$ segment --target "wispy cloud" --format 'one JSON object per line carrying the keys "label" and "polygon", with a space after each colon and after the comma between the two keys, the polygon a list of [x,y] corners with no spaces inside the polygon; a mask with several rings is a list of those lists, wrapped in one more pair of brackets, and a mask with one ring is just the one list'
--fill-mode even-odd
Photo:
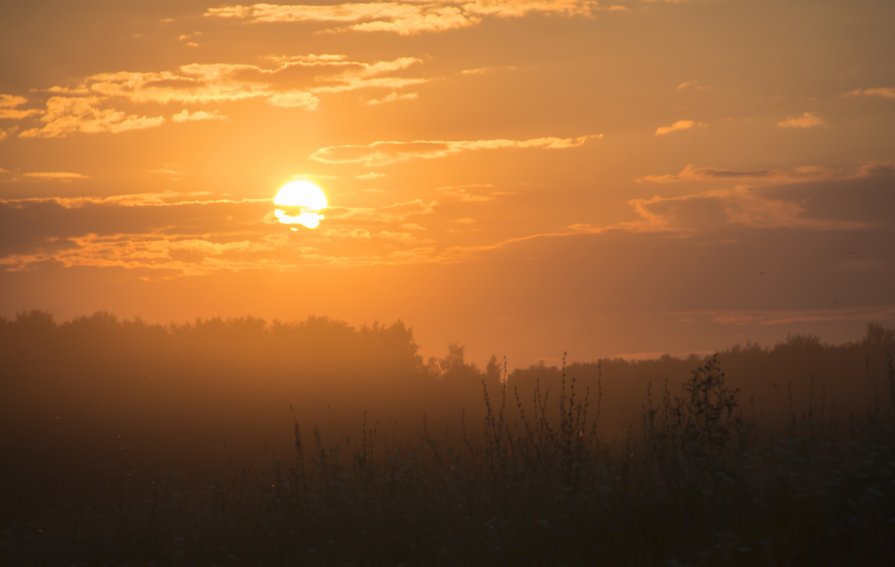
{"label": "wispy cloud", "polygon": [[680,172],[676,173],[644,176],[637,179],[638,182],[655,183],[667,183],[700,181],[707,182],[723,182],[727,181],[747,183],[751,186],[842,179],[856,179],[872,177],[895,177],[895,163],[888,161],[872,161],[849,166],[804,165],[783,169],[730,169],[698,166],[691,164],[686,165]]}
{"label": "wispy cloud", "polygon": [[449,141],[429,140],[399,141],[379,141],[364,145],[347,145],[331,146],[319,148],[310,157],[318,162],[337,164],[359,164],[368,167],[379,167],[414,159],[435,159],[472,151],[506,149],[565,149],[581,147],[592,139],[599,139],[603,135],[597,134],[569,138],[543,137],[520,140],[497,139]]}
{"label": "wispy cloud", "polygon": [[435,212],[438,202],[433,200],[428,201],[420,199],[395,203],[379,207],[336,207],[329,209],[330,219],[350,221],[354,223],[368,223],[377,224],[404,223],[413,217],[430,215]]}
{"label": "wispy cloud", "polygon": [[[688,167],[682,171],[699,179],[721,173],[721,179],[743,180],[733,187],[675,196],[660,195],[628,201],[641,220],[628,226],[633,230],[682,232],[690,233],[732,226],[755,228],[772,228],[785,227],[797,229],[834,231],[867,229],[889,223],[888,218],[876,212],[891,207],[892,195],[888,188],[895,175],[895,169],[885,162],[837,169],[820,167],[795,168],[791,170],[730,171]],[[863,201],[874,205],[854,205],[859,193]]]}
{"label": "wispy cloud", "polygon": [[449,197],[464,203],[482,203],[494,201],[500,198],[515,194],[511,191],[501,190],[496,190],[494,184],[466,184],[468,185],[446,186],[438,187],[437,190],[441,193]]}
{"label": "wispy cloud", "polygon": [[4,94],[0,94],[0,108],[12,108],[20,106],[27,103],[27,98],[16,95]]}
{"label": "wispy cloud", "polygon": [[[276,106],[300,106],[286,101],[302,98],[301,106],[309,106],[310,96],[322,93],[344,92],[366,88],[382,88],[399,89],[411,84],[415,85],[426,81],[422,79],[394,75],[422,62],[419,58],[407,57],[369,62],[351,60],[347,56],[330,54],[317,55],[273,56],[265,58],[268,65],[227,63],[191,64],[183,65],[176,71],[150,72],[119,72],[91,75],[85,79],[83,87],[89,92],[108,97],[126,99],[135,104],[150,103],[173,103],[195,104],[236,101],[261,98],[267,99]],[[306,70],[303,88],[295,88],[293,70]]]}
{"label": "wispy cloud", "polygon": [[271,94],[268,100],[269,104],[276,107],[290,109],[304,109],[314,111],[318,109],[320,100],[317,96],[310,92],[298,90],[292,91],[280,92]]}
{"label": "wispy cloud", "polygon": [[169,177],[173,179],[176,179],[182,176],[185,173],[175,165],[167,165],[157,168],[150,169],[149,172],[150,173],[158,175],[164,175]]}
{"label": "wispy cloud", "polygon": [[[434,214],[438,202],[417,200],[367,208],[333,207],[327,210],[327,222],[319,229],[297,235],[278,229],[269,198],[217,198],[201,193],[171,193],[95,197],[0,199],[0,226],[8,237],[0,241],[0,270],[25,270],[46,262],[55,262],[68,267],[110,267],[159,271],[177,274],[205,274],[225,270],[262,269],[285,270],[310,265],[357,265],[417,263],[425,260],[425,254],[435,249],[434,242],[418,234],[422,228],[414,219]],[[227,228],[222,230],[215,219],[228,218]]]}
{"label": "wispy cloud", "polygon": [[172,121],[176,123],[217,120],[218,121],[226,121],[227,117],[219,112],[215,111],[190,111],[185,109],[171,116]]}
{"label": "wispy cloud", "polygon": [[393,91],[383,97],[365,100],[365,105],[374,106],[392,102],[417,99],[419,95],[415,92],[401,93]]}
{"label": "wispy cloud", "polygon": [[[403,89],[425,83],[430,79],[403,75],[407,69],[422,62],[419,58],[407,57],[369,62],[353,60],[343,55],[329,54],[313,55],[270,56],[264,59],[266,64],[216,63],[182,65],[175,71],[134,72],[120,71],[90,75],[74,86],[56,86],[48,90],[53,94],[46,102],[43,110],[19,111],[12,107],[0,109],[12,112],[27,112],[27,116],[39,115],[39,126],[23,130],[21,137],[62,137],[75,133],[121,132],[160,126],[166,122],[165,117],[126,113],[118,108],[123,105],[156,105],[161,104],[200,105],[218,104],[249,100],[265,100],[272,106],[291,109],[317,110],[322,95],[369,89],[387,90],[389,94],[376,101],[391,102],[412,98],[417,95],[401,93]],[[173,118],[174,122],[224,119],[218,111],[185,109]],[[3,99],[10,105],[22,104],[21,97]]]}
{"label": "wispy cloud", "polygon": [[658,127],[655,132],[655,136],[661,136],[680,131],[688,130],[700,126],[706,126],[703,123],[687,119],[679,120],[667,126]]}
{"label": "wispy cloud", "polygon": [[631,205],[643,221],[641,225],[631,227],[646,231],[666,231],[690,233],[738,225],[753,228],[774,228],[785,227],[812,230],[852,230],[868,228],[869,224],[859,220],[824,219],[807,216],[804,205],[795,200],[760,193],[747,188],[709,191],[677,197],[658,196],[630,201]]}
{"label": "wispy cloud", "polygon": [[132,114],[105,106],[105,101],[98,97],[71,98],[67,97],[52,97],[46,102],[46,107],[39,119],[43,126],[24,130],[19,136],[26,138],[49,138],[62,137],[74,133],[97,133],[106,132],[117,133],[156,127],[165,123],[165,118],[160,116],[144,116]]}
{"label": "wispy cloud", "polygon": [[704,167],[688,164],[680,172],[668,174],[642,176],[636,181],[648,183],[667,183],[701,181],[710,182],[737,181],[743,180],[752,183],[775,183],[804,180],[823,179],[841,175],[842,171],[833,168],[822,166],[802,166],[786,170],[768,169],[760,169],[744,170]]}
{"label": "wispy cloud", "polygon": [[[78,172],[62,171],[12,171],[4,168],[0,168],[0,174],[12,180],[24,180],[55,181],[66,182],[87,179],[87,175]],[[10,203],[9,200],[0,199],[0,204]],[[20,202],[31,202],[28,198]],[[32,199],[41,199],[39,198],[29,198]]]}
{"label": "wispy cloud", "polygon": [[781,128],[792,128],[805,129],[824,126],[828,126],[826,120],[822,117],[810,112],[804,112],[801,116],[789,117],[777,123],[777,126]]}
{"label": "wispy cloud", "polygon": [[56,171],[51,172],[28,172],[21,174],[24,178],[48,181],[70,181],[87,179],[88,177],[83,174],[74,172]]}
{"label": "wispy cloud", "polygon": [[810,323],[846,321],[860,322],[886,320],[895,316],[895,305],[880,305],[876,306],[829,309],[789,310],[710,311],[703,313],[688,312],[689,315],[702,314],[709,316],[713,321],[720,324],[740,326],[751,325],[773,326]]}
{"label": "wispy cloud", "polygon": [[859,88],[846,93],[849,96],[864,96],[879,97],[889,99],[895,99],[895,87],[874,87],[872,88]]}
{"label": "wispy cloud", "polygon": [[19,120],[39,114],[41,110],[35,109],[23,109],[17,108],[29,102],[26,98],[16,95],[4,94],[0,94],[0,120]]}
{"label": "wispy cloud", "polygon": [[204,34],[201,32],[194,32],[187,34],[182,34],[177,37],[177,40],[186,46],[186,47],[195,48],[199,47],[198,39]]}
{"label": "wispy cloud", "polygon": [[692,90],[699,91],[704,90],[705,86],[697,80],[687,80],[678,84],[677,87],[678,90]]}
{"label": "wispy cloud", "polygon": [[[64,209],[76,209],[91,206],[103,206],[129,208],[149,207],[153,208],[164,207],[175,207],[270,203],[270,198],[235,198],[221,197],[213,198],[206,192],[159,192],[157,193],[138,193],[103,196],[55,197],[32,197],[0,199],[0,206],[17,206],[39,204],[49,204],[58,206]],[[24,175],[38,178],[48,175],[53,178],[86,179],[85,175],[73,173],[33,173]]]}
{"label": "wispy cloud", "polygon": [[205,17],[235,19],[253,23],[281,23],[302,22],[337,25],[331,31],[383,32],[408,36],[432,32],[439,32],[475,26],[487,18],[519,18],[534,14],[545,14],[572,17],[577,16],[590,17],[597,8],[597,2],[592,0],[509,0],[423,1],[406,0],[391,2],[347,2],[319,5],[297,4],[264,4],[230,5],[207,9]]}

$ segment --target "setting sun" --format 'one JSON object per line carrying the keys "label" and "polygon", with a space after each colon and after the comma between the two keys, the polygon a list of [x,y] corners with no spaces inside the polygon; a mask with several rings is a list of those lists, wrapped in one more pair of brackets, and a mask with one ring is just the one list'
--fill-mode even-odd
{"label": "setting sun", "polygon": [[327,199],[322,189],[312,182],[304,180],[290,182],[281,187],[274,199],[275,209],[274,213],[279,222],[286,225],[292,225],[292,230],[297,230],[294,225],[301,225],[311,229],[317,228],[324,217],[320,212],[328,207]]}

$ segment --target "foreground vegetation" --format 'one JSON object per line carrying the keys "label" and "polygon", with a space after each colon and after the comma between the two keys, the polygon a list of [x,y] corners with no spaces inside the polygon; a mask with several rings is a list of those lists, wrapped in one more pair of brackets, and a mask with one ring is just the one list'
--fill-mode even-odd
{"label": "foreground vegetation", "polygon": [[[32,401],[24,381],[33,365],[55,364],[60,389],[69,376],[102,366],[87,356],[78,365],[28,357],[21,329],[8,321],[5,338],[20,338],[18,350],[3,353],[17,371],[4,385],[24,410],[4,412],[3,522],[0,531],[0,561],[11,564],[420,564],[888,564],[895,549],[895,377],[892,332],[873,325],[862,342],[834,347],[800,336],[775,349],[739,348],[705,359],[536,367],[509,373],[494,362],[483,372],[464,362],[456,346],[444,359],[422,363],[402,326],[354,330],[358,358],[380,356],[356,335],[367,332],[373,344],[386,344],[379,332],[396,338],[390,351],[408,354],[407,365],[370,366],[368,375],[380,377],[381,398],[366,400],[380,411],[319,419],[308,418],[313,400],[305,399],[286,410],[280,438],[289,452],[269,448],[258,455],[233,451],[228,462],[196,458],[180,450],[170,431],[179,429],[192,436],[186,417],[223,424],[216,412],[199,405],[180,415],[178,399],[195,395],[226,401],[221,391],[208,391],[200,356],[183,355],[194,377],[180,371],[137,396],[132,383],[118,391],[105,375],[84,380],[107,384],[105,406],[91,401],[96,423],[79,418],[45,390]],[[791,380],[781,387],[726,375],[727,367],[742,367],[746,359],[784,367]],[[195,450],[231,439],[234,427],[254,428],[262,413],[233,413],[231,426],[189,438]],[[338,348],[319,339],[312,355],[289,361],[319,374],[337,366],[319,347]],[[857,361],[849,374],[796,377],[799,363],[808,368],[819,358],[829,369]],[[177,330],[155,335],[154,349],[172,348],[201,332],[195,326],[177,340]],[[690,370],[663,380],[634,381],[637,371],[649,376],[658,364],[673,371],[689,364]],[[108,430],[142,434],[109,447],[96,436]],[[637,399],[636,412],[610,419],[616,399]],[[69,435],[46,438],[56,417],[69,421]],[[774,411],[764,411],[759,404],[762,392],[776,392]],[[157,413],[135,417],[124,410],[147,405]],[[291,328],[298,343],[322,335]],[[245,393],[224,373],[218,384]],[[125,368],[104,360],[105,371],[114,374]],[[114,321],[112,334],[121,342],[121,322]],[[226,332],[207,343],[227,343]],[[44,350],[61,357],[46,338]],[[294,382],[307,375],[291,367]],[[130,395],[139,401],[121,409]],[[40,399],[54,411],[40,411]],[[133,375],[142,371],[130,358]]]}

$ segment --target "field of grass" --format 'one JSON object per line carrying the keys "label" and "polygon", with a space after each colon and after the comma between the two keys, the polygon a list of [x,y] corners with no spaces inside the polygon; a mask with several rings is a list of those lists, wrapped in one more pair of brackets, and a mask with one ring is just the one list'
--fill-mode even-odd
{"label": "field of grass", "polygon": [[[3,353],[20,381],[7,377],[3,430],[3,513],[0,528],[0,562],[12,565],[37,564],[323,564],[327,565],[432,564],[885,565],[895,556],[895,375],[891,331],[872,326],[864,342],[836,347],[797,337],[785,344],[788,385],[767,387],[781,399],[773,411],[763,411],[760,385],[726,375],[726,361],[736,368],[747,356],[773,367],[782,351],[755,347],[729,351],[706,359],[664,360],[664,370],[691,369],[663,380],[636,381],[631,375],[649,373],[652,362],[535,367],[510,373],[493,363],[483,372],[464,362],[456,347],[445,359],[413,367],[414,376],[385,387],[384,399],[359,399],[378,410],[327,419],[308,418],[313,400],[305,399],[283,410],[278,449],[273,440],[256,456],[235,448],[226,461],[195,458],[211,445],[233,438],[233,429],[189,428],[189,418],[221,425],[221,416],[196,404],[191,395],[221,402],[237,428],[256,423],[262,414],[235,412],[227,397],[211,391],[195,363],[187,367],[201,386],[186,384],[183,371],[162,387],[177,399],[140,394],[134,407],[152,403],[156,413],[134,417],[120,407],[134,391],[91,390],[93,396],[109,396],[90,422],[62,412],[71,390],[61,399],[21,383],[30,365],[41,365],[21,348]],[[801,361],[827,357],[853,364],[851,374],[795,376]],[[108,429],[142,434],[118,445],[96,441]],[[636,410],[612,421],[616,402],[627,396]],[[6,322],[6,337],[27,338],[15,322]],[[71,423],[63,434],[42,422],[46,419]],[[618,384],[623,367],[631,374],[623,396]],[[268,408],[255,399],[243,398],[252,408]],[[72,376],[57,369],[59,385]],[[104,370],[116,374],[125,366],[112,365]],[[835,386],[855,394],[849,401]],[[186,444],[176,431],[191,432]],[[85,359],[81,369],[100,367]],[[377,330],[366,339],[382,342]]]}

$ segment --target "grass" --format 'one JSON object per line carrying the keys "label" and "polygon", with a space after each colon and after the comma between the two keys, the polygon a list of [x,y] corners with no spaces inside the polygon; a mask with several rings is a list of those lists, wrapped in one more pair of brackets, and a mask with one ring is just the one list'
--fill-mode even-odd
{"label": "grass", "polygon": [[359,435],[333,437],[293,416],[293,456],[266,467],[190,475],[179,473],[150,477],[121,475],[85,502],[56,505],[40,516],[20,517],[4,525],[0,542],[0,560],[9,564],[324,564],[328,565],[429,564],[625,564],[706,565],[729,564],[889,564],[895,548],[895,370],[890,355],[886,370],[890,405],[879,392],[866,411],[839,423],[812,400],[801,417],[790,403],[790,427],[764,430],[755,412],[728,383],[717,357],[705,359],[676,390],[666,384],[657,401],[651,387],[641,412],[641,428],[612,439],[601,437],[602,382],[584,390],[563,364],[557,390],[538,382],[529,397],[504,377],[495,388],[482,380],[483,424],[462,422],[457,428],[433,431],[425,419],[416,440],[401,440],[359,415]]}

